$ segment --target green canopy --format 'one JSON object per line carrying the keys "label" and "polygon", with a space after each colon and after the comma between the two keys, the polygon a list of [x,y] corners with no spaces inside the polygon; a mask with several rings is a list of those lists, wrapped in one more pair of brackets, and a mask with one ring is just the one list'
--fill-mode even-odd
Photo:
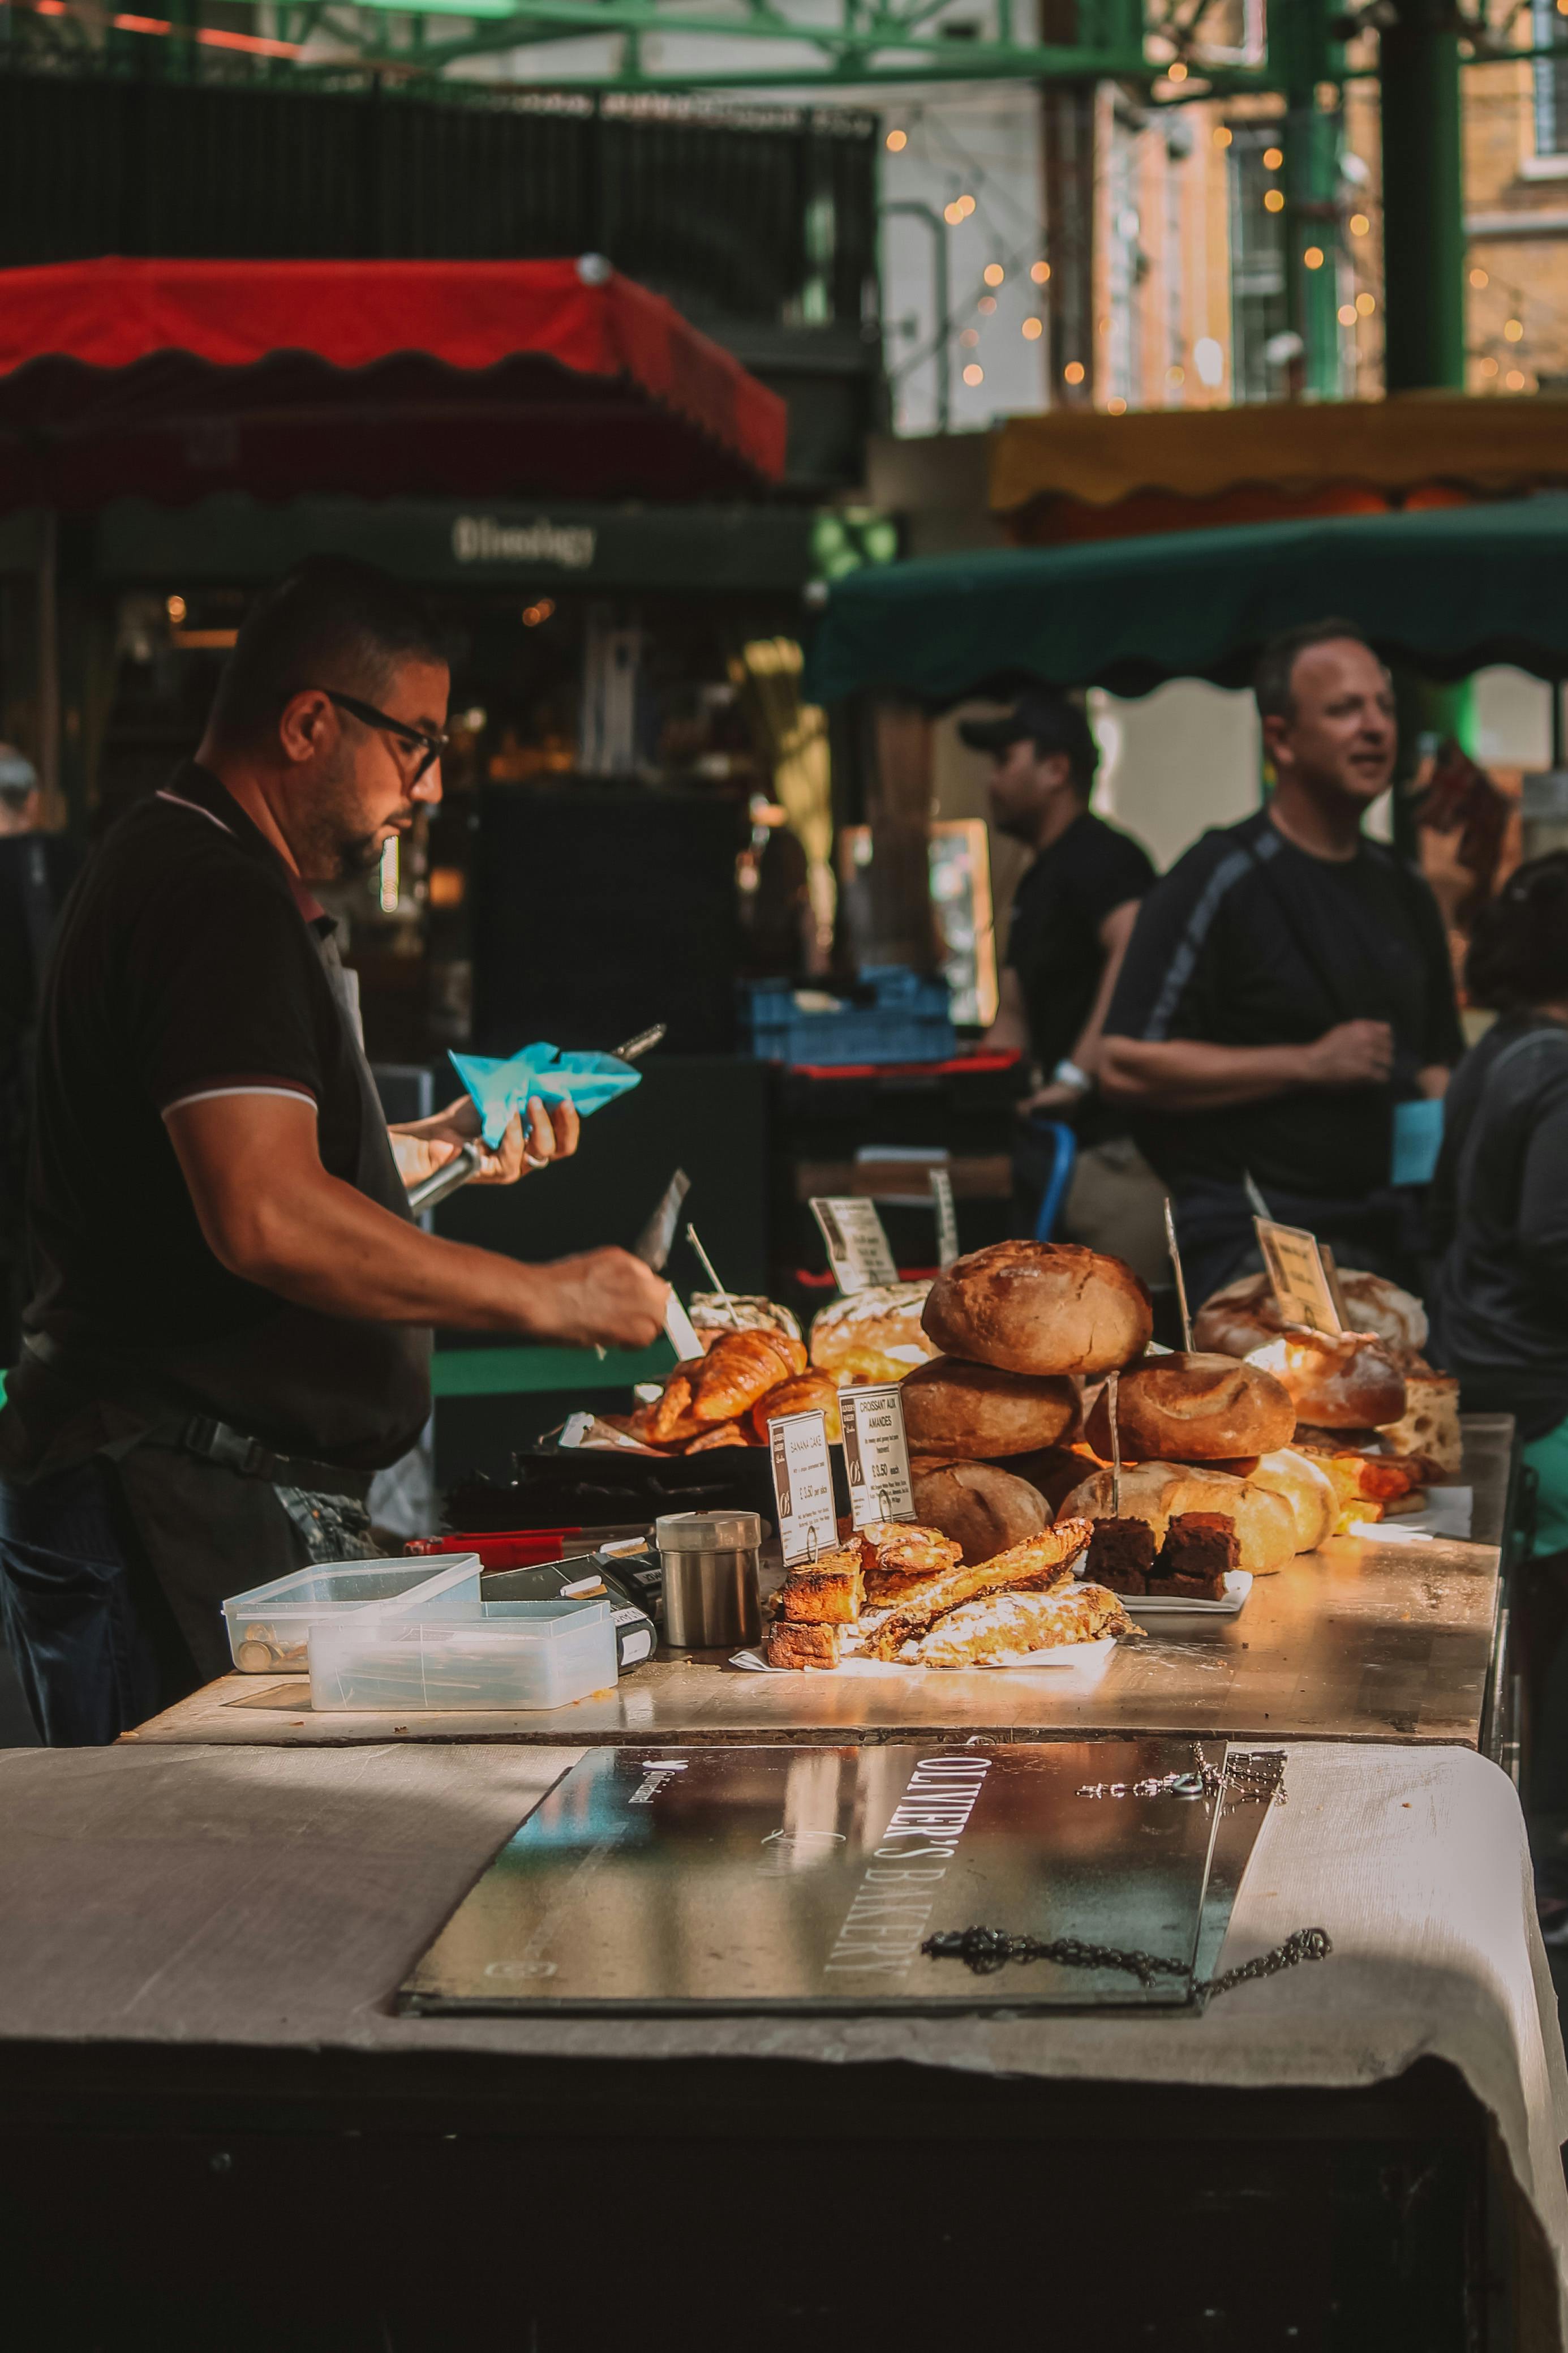
{"label": "green canopy", "polygon": [[866,688],[938,704],[1014,687],[1026,679],[1140,695],[1173,676],[1200,676],[1226,685],[1245,683],[1261,643],[1279,630],[1332,615],[1354,620],[1382,652],[1436,679],[1458,679],[1486,664],[1509,661],[1546,679],[1568,675],[1568,494],[1556,492],[1490,504],[1243,526],[1062,546],[995,550],[865,569],[834,586],[811,651],[806,690],[822,703]]}

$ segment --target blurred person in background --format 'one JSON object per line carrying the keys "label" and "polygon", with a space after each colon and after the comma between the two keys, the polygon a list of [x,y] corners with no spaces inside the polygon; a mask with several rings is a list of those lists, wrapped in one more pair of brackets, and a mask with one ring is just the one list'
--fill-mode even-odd
{"label": "blurred person in background", "polygon": [[1126,1259],[1150,1280],[1164,1268],[1160,1187],[1127,1134],[1127,1117],[1105,1103],[1097,1090],[1101,1026],[1143,896],[1156,873],[1142,845],[1098,817],[1089,807],[1100,754],[1088,718],[1075,702],[1043,689],[1031,689],[1002,717],[960,723],[961,740],[993,759],[988,795],[994,827],[1035,853],[1014,898],[996,1018],[981,1041],[983,1050],[1017,1051],[1032,1063],[1030,1088],[1016,1108],[1027,1129],[1014,1155],[1019,1222],[1031,1234],[1054,1155],[1053,1141],[1038,1125],[1049,1120],[1072,1126],[1079,1155],[1061,1222],[1062,1234]]}
{"label": "blurred person in background", "polygon": [[25,1201],[34,1039],[42,972],[56,919],[81,860],[77,845],[65,835],[40,830],[41,797],[37,776],[30,762],[13,746],[0,744],[0,1369],[14,1364],[20,1343],[20,1315],[26,1294]]}
{"label": "blurred person in background", "polygon": [[1207,831],[1144,899],[1106,1018],[1099,1067],[1102,1091],[1131,1118],[1134,1136],[1170,1189],[1193,1304],[1260,1261],[1245,1179],[1250,1174],[1278,1220],[1313,1231],[1344,1265],[1374,1271],[1418,1290],[1419,1202],[1393,1182],[1396,1105],[1440,1098],[1463,1046],[1444,923],[1429,887],[1400,854],[1363,833],[1365,815],[1389,787],[1397,746],[1393,691],[1385,668],[1352,623],[1331,619],[1289,630],[1263,649],[1254,684],[1275,786],[1265,807],[1237,825]]}
{"label": "blurred person in background", "polygon": [[[1547,1675],[1568,1620],[1568,852],[1556,852],[1524,863],[1478,916],[1465,969],[1468,998],[1500,1017],[1457,1069],[1445,1105],[1445,1134],[1432,1196],[1433,1238],[1442,1250],[1430,1295],[1431,1355],[1459,1380],[1462,1410],[1512,1413],[1539,1487],[1531,1567],[1524,1580],[1521,1633],[1532,1717],[1539,1727]],[[1568,1862],[1542,1905],[1553,1941],[1568,1942]]]}

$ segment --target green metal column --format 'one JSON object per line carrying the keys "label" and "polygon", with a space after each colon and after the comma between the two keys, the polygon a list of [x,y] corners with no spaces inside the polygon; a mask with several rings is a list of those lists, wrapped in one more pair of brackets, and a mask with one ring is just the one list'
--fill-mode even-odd
{"label": "green metal column", "polygon": [[[1309,399],[1337,398],[1342,390],[1337,264],[1339,245],[1341,111],[1322,109],[1317,100],[1320,85],[1336,80],[1342,69],[1342,45],[1331,37],[1331,18],[1342,13],[1330,0],[1270,0],[1268,18],[1269,63],[1287,96],[1284,134],[1286,214],[1286,280],[1289,324],[1303,341],[1300,387]],[[1321,257],[1309,268],[1308,256]]]}
{"label": "green metal column", "polygon": [[1398,21],[1384,27],[1380,37],[1384,239],[1385,385],[1387,391],[1463,387],[1465,375],[1464,257],[1458,40],[1460,17],[1448,0],[1394,0]]}

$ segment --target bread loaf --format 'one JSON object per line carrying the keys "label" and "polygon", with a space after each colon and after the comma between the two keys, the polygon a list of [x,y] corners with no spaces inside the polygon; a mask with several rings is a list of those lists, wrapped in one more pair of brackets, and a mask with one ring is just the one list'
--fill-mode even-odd
{"label": "bread loaf", "polygon": [[[1123,1459],[1192,1461],[1258,1455],[1289,1442],[1297,1415],[1290,1395],[1276,1378],[1252,1364],[1223,1355],[1171,1353],[1145,1359],[1121,1375],[1118,1383],[1117,1417]],[[1112,1454],[1107,1383],[1090,1413],[1086,1430],[1087,1440],[1103,1461]]]}
{"label": "bread loaf", "polygon": [[1335,1483],[1323,1466],[1294,1449],[1281,1448],[1264,1455],[1249,1477],[1248,1483],[1281,1496],[1292,1512],[1296,1532],[1295,1550],[1300,1553],[1314,1550],[1332,1533],[1340,1507]]}
{"label": "bread loaf", "polygon": [[1459,1419],[1459,1385],[1457,1377],[1436,1371],[1417,1356],[1403,1360],[1406,1395],[1405,1411],[1399,1419],[1383,1428],[1382,1440],[1398,1454],[1420,1455],[1448,1478],[1458,1477],[1463,1468],[1463,1440]]}
{"label": "bread loaf", "polygon": [[1335,1429],[1382,1425],[1398,1420],[1407,1409],[1405,1376],[1385,1343],[1369,1335],[1351,1332],[1330,1336],[1294,1327],[1287,1334],[1251,1353],[1247,1361],[1273,1375],[1289,1393],[1295,1404],[1298,1422]]}
{"label": "bread loaf", "polygon": [[836,1301],[821,1310],[811,1325],[810,1359],[813,1366],[833,1376],[840,1386],[896,1381],[936,1354],[935,1345],[924,1335],[921,1318],[930,1286],[922,1282],[876,1286]]}
{"label": "bread loaf", "polygon": [[[1122,1472],[1120,1516],[1147,1520],[1163,1544],[1171,1518],[1190,1512],[1220,1514],[1234,1520],[1240,1546],[1239,1567],[1254,1575],[1272,1573],[1281,1567],[1296,1550],[1296,1524],[1291,1508],[1282,1496],[1226,1475],[1163,1462],[1147,1462]],[[1058,1523],[1068,1518],[1101,1519],[1113,1516],[1112,1472],[1107,1468],[1095,1472],[1067,1498],[1058,1514]]]}
{"label": "bread loaf", "polygon": [[798,1323],[791,1309],[760,1295],[733,1295],[712,1293],[693,1293],[689,1303],[689,1319],[705,1350],[727,1332],[737,1330],[766,1330],[779,1332],[797,1342],[802,1338]]}
{"label": "bread loaf", "polygon": [[[1285,1330],[1266,1273],[1241,1277],[1211,1295],[1199,1310],[1194,1326],[1194,1346],[1242,1358]],[[1361,1271],[1337,1270],[1349,1329],[1378,1336],[1394,1348],[1419,1350],[1426,1343],[1427,1320],[1420,1301],[1384,1278]]]}
{"label": "bread loaf", "polygon": [[911,1452],[941,1456],[948,1460],[983,1460],[1022,1453],[1058,1443],[1076,1431],[1079,1408],[1077,1393],[1067,1378],[1035,1378],[951,1357],[938,1357],[910,1374],[901,1387],[905,1428]]}
{"label": "bread loaf", "polygon": [[912,1478],[916,1518],[957,1543],[963,1558],[984,1561],[1038,1533],[1050,1524],[1052,1515],[1042,1495],[1029,1483],[988,1462],[960,1461],[926,1470]]}
{"label": "bread loaf", "polygon": [[1150,1296],[1140,1278],[1120,1261],[1076,1245],[1007,1240],[962,1257],[933,1282],[924,1311],[924,1329],[934,1343],[949,1356],[1028,1376],[1093,1375],[1123,1366],[1142,1354],[1153,1330]]}

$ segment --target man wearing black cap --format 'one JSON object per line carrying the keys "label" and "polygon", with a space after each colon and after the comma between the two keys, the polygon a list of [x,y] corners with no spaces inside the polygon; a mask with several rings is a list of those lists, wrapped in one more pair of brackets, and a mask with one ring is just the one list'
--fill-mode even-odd
{"label": "man wearing black cap", "polygon": [[1065,1114],[1080,1110],[1093,1089],[1100,1026],[1142,899],[1156,877],[1141,845],[1092,814],[1089,807],[1100,752],[1083,712],[1065,697],[1032,688],[1005,717],[960,723],[961,740],[994,758],[988,795],[996,830],[1030,847],[1036,854],[1015,895],[998,1014],[984,1043],[1029,1053],[1038,1072],[1035,1089],[1019,1109]]}
{"label": "man wearing black cap", "polygon": [[[1100,754],[1084,712],[1064,697],[1036,688],[1020,696],[1012,712],[994,720],[961,722],[961,739],[994,758],[988,795],[996,829],[1029,846],[1037,854],[1015,895],[998,1014],[982,1044],[1027,1054],[1035,1066],[1034,1086],[1017,1108],[1025,1121],[1038,1113],[1072,1124],[1085,1155],[1065,1223],[1076,1237],[1087,1213],[1094,1228],[1079,1237],[1140,1259],[1152,1178],[1124,1135],[1125,1119],[1108,1113],[1095,1095],[1100,1032],[1142,896],[1155,879],[1142,847],[1091,813],[1089,803]],[[1030,1137],[1015,1156],[1021,1219],[1031,1227],[1047,1169],[1044,1146]]]}

